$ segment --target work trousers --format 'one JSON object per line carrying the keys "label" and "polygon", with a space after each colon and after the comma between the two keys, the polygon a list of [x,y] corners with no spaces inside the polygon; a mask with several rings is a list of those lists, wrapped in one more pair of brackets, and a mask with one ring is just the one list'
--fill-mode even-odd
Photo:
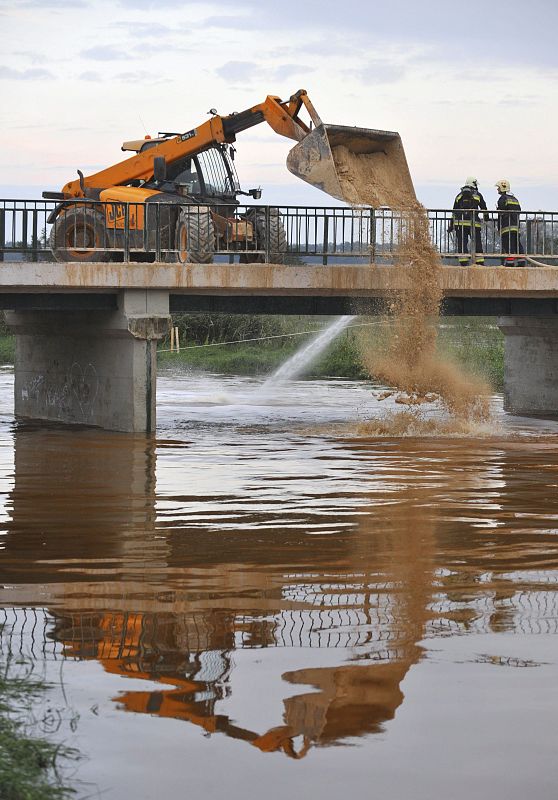
{"label": "work trousers", "polygon": [[[514,230],[501,233],[501,254],[525,254],[518,231],[512,231]],[[520,266],[526,265],[523,259],[506,258],[502,255],[501,261],[502,265],[508,265],[512,266],[516,264]]]}
{"label": "work trousers", "polygon": [[[469,262],[469,257],[465,254],[469,252],[469,240],[471,233],[471,226],[467,225],[465,226],[457,225],[455,229],[457,241],[457,246],[458,256],[460,264],[465,265]],[[481,238],[481,231],[480,227],[475,226],[475,250],[477,263],[484,263],[483,250]]]}

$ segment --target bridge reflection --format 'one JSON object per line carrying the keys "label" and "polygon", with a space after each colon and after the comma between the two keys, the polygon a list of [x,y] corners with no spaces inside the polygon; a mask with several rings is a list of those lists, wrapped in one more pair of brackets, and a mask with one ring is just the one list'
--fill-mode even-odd
{"label": "bridge reflection", "polygon": [[[201,501],[194,490],[163,496],[156,491],[156,452],[176,447],[176,443],[87,431],[22,428],[15,433],[15,480],[6,532],[1,600],[44,609],[44,613],[5,611],[2,646],[40,657],[97,661],[107,672],[131,679],[125,691],[114,698],[121,710],[184,720],[211,734],[221,733],[266,751],[282,751],[293,758],[305,755],[312,746],[334,745],[382,731],[404,700],[403,680],[422,655],[421,640],[441,634],[503,631],[556,632],[558,604],[552,582],[558,566],[558,555],[540,515],[556,514],[556,500],[532,476],[542,469],[540,455],[511,445],[507,450],[482,443],[400,442],[397,465],[383,442],[347,441],[344,446],[371,464],[369,473],[360,479],[363,503],[335,535],[311,536],[303,526],[331,512],[300,507],[299,526],[281,527],[281,514],[262,510],[252,496],[235,497],[236,529],[221,529],[222,518],[210,513],[195,522],[183,511]],[[282,701],[282,714],[272,711],[260,729],[229,708],[242,672],[244,683],[254,682],[253,704],[275,708],[270,699]],[[227,505],[217,486],[206,507]],[[149,680],[158,686],[135,689],[132,679]],[[185,460],[185,485],[196,476]],[[240,651],[251,651],[258,658],[238,659]],[[525,495],[517,487],[530,485]]]}

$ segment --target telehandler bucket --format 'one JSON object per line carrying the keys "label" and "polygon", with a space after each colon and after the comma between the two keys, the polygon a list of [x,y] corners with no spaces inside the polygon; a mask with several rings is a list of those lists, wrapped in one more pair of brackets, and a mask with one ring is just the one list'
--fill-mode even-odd
{"label": "telehandler bucket", "polygon": [[291,173],[336,198],[353,205],[369,205],[375,208],[386,207],[401,209],[413,207],[417,202],[401,139],[398,133],[364,128],[321,124],[303,138],[288,154],[287,167]]}

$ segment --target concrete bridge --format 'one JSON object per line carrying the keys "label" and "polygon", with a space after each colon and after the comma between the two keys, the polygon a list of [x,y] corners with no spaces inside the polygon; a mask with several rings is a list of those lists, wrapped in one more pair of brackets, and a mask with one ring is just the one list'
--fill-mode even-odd
{"label": "concrete bridge", "polygon": [[[168,331],[171,313],[205,311],[237,313],[299,314],[378,313],[386,296],[405,282],[405,272],[390,266],[369,264],[303,265],[218,263],[210,264],[75,263],[5,262],[0,268],[0,307],[7,311],[7,320],[16,337],[15,388],[15,415],[31,418],[98,426],[112,430],[153,432],[155,428],[156,369],[156,344]],[[446,267],[442,271],[445,315],[496,315],[505,337],[505,407],[515,413],[558,414],[558,268]]]}

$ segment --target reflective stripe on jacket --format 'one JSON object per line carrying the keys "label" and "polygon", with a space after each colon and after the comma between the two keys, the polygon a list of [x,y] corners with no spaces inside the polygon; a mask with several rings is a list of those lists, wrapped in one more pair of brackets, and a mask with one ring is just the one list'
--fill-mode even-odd
{"label": "reflective stripe on jacket", "polygon": [[513,194],[509,193],[502,193],[498,199],[497,208],[500,213],[498,215],[498,227],[500,234],[512,232],[519,232],[520,216],[521,207],[519,202]]}
{"label": "reflective stripe on jacket", "polygon": [[474,221],[475,227],[481,227],[480,217],[478,213],[479,209],[486,211],[487,208],[486,203],[481,193],[471,187],[464,186],[456,197],[454,202],[453,211],[453,222],[454,226],[471,227]]}

